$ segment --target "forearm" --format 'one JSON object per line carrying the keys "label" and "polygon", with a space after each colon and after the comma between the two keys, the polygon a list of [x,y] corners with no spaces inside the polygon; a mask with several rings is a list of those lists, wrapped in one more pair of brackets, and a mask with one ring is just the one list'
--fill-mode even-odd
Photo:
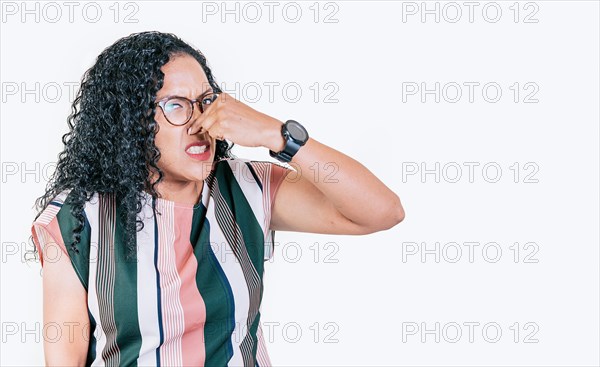
{"label": "forearm", "polygon": [[[350,157],[326,145],[319,142],[312,137],[307,142],[293,158],[290,164],[305,178],[316,186],[331,202],[340,213],[353,222],[362,226],[378,226],[382,223],[396,223],[404,219],[404,212],[399,197],[392,191],[362,164]],[[266,147],[274,151],[281,151],[286,143],[281,135],[281,122],[271,124],[272,128],[269,132]]]}

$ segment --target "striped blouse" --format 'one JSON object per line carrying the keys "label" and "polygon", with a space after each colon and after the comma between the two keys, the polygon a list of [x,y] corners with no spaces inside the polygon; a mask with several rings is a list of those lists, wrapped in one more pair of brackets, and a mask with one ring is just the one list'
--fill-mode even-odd
{"label": "striped blouse", "polygon": [[213,169],[204,181],[200,201],[195,205],[186,205],[145,194],[148,200],[141,213],[144,224],[143,230],[137,233],[137,261],[125,261],[126,249],[123,240],[123,227],[119,219],[121,208],[112,195],[96,193],[84,206],[85,224],[78,247],[79,255],[64,243],[71,243],[71,232],[77,224],[70,212],[68,197],[70,190],[65,190],[53,199],[33,224],[31,229],[42,267],[45,254],[41,251],[46,243],[56,243],[62,252],[69,257],[77,275],[87,293],[87,305],[91,331],[86,366],[271,366],[260,324],[264,262],[272,257],[275,231],[270,230],[271,208],[277,191],[289,169],[275,163],[235,158],[215,162]]}

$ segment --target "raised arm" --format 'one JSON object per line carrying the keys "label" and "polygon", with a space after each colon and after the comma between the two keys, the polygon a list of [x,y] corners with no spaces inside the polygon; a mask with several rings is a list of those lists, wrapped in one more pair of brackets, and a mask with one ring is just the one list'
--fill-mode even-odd
{"label": "raised arm", "polygon": [[[329,234],[366,234],[388,229],[396,225],[404,219],[405,214],[399,197],[359,162],[330,147],[319,142],[312,137],[307,142],[292,159],[291,163],[299,173],[288,173],[289,177],[284,180],[278,190],[274,201],[270,229]],[[277,152],[283,149],[284,141],[281,135],[281,122],[275,120],[266,132],[265,147]]]}

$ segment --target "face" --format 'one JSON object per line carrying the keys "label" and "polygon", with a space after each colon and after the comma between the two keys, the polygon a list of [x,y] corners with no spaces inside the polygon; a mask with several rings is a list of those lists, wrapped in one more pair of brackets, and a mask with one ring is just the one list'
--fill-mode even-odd
{"label": "face", "polygon": [[[201,114],[199,103],[195,103],[192,117],[185,125],[175,126],[168,122],[161,107],[156,107],[155,119],[159,125],[159,130],[155,138],[155,144],[162,154],[157,165],[163,172],[163,178],[164,186],[174,187],[204,180],[211,171],[216,149],[216,140],[209,136],[206,132],[189,135],[186,131]],[[157,93],[156,102],[168,96],[176,96],[185,97],[193,100],[204,94],[207,90],[212,91],[211,87],[202,67],[192,56],[186,55],[174,56],[161,69],[164,74],[164,85]],[[204,141],[209,142],[208,154],[191,154],[195,151],[186,151],[186,147],[193,143],[201,142]],[[155,174],[153,181],[159,177]]]}

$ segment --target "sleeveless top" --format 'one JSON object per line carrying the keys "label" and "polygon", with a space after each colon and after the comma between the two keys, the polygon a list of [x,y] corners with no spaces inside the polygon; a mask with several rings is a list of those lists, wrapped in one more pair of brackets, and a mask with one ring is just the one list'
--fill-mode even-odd
{"label": "sleeveless top", "polygon": [[70,213],[68,197],[70,190],[65,190],[53,199],[33,224],[31,230],[43,270],[44,243],[56,243],[64,255],[68,256],[80,281],[87,292],[87,305],[91,331],[86,366],[204,366],[271,366],[260,324],[260,309],[263,292],[264,262],[272,257],[275,231],[270,230],[271,209],[277,191],[289,169],[274,163],[235,158],[215,162],[212,170],[204,182],[201,197],[197,205],[186,205],[145,194],[148,200],[140,214],[145,226],[137,235],[137,261],[126,260],[127,249],[124,242],[122,222],[118,220],[121,209],[113,195],[96,193],[84,206],[85,224],[78,247],[79,255],[70,249],[71,233],[78,223]]}

